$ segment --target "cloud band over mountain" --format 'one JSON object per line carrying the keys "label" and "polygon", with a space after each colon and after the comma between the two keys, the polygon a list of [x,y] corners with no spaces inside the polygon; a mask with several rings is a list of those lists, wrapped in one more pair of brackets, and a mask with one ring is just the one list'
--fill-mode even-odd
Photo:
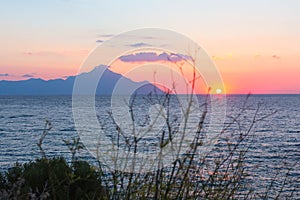
{"label": "cloud band over mountain", "polygon": [[128,55],[121,56],[119,59],[124,62],[150,62],[165,61],[176,62],[184,60],[190,60],[191,58],[190,56],[179,54],[175,54],[173,53],[169,54],[165,52],[159,54],[155,52],[139,52],[141,53],[137,53]]}

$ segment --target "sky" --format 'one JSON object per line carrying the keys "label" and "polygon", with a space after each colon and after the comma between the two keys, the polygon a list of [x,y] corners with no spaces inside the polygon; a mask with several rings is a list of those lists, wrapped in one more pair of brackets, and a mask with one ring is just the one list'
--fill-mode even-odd
{"label": "sky", "polygon": [[[184,35],[196,42],[205,50],[218,69],[223,80],[227,93],[268,93],[275,94],[300,93],[300,13],[300,1],[296,0],[205,0],[189,0],[183,1],[175,0],[153,1],[139,0],[118,1],[84,0],[53,0],[49,1],[31,0],[1,0],[0,13],[0,80],[21,80],[31,78],[41,78],[45,79],[64,78],[78,73],[82,65],[90,53],[99,45],[117,35],[124,32],[142,28],[158,28],[171,30]],[[145,42],[140,39],[140,43]]]}

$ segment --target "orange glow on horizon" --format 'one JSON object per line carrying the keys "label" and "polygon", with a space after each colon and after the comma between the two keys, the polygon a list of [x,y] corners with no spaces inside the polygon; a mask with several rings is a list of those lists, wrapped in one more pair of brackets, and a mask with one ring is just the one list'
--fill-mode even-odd
{"label": "orange glow on horizon", "polygon": [[[251,54],[238,54],[235,52],[228,54],[223,52],[218,54],[214,53],[214,61],[220,73],[226,88],[222,90],[222,94],[246,94],[250,93],[257,94],[263,94],[268,93],[273,94],[292,93],[299,94],[300,90],[299,73],[300,75],[299,61],[297,55],[284,53],[268,53],[254,52]],[[29,76],[25,77],[28,74],[35,78],[41,78],[46,80],[59,78],[63,78],[67,76],[73,76],[77,74],[84,59],[88,55],[83,55],[83,51],[73,51],[78,53],[73,55],[67,54],[62,57],[57,56],[40,54],[32,55],[18,55],[20,59],[15,60],[14,64],[9,63],[13,60],[11,57],[4,57],[0,68],[1,80],[22,80],[29,79]],[[131,63],[122,62],[117,59],[112,65],[110,70],[122,74],[129,70]],[[145,70],[138,73],[131,74],[129,78],[131,78],[135,81],[142,81],[146,74],[147,80],[153,81],[153,71],[149,70]],[[170,71],[162,70],[163,74],[160,80],[170,86]],[[201,89],[197,93],[207,93],[207,88],[204,82],[200,80]],[[212,93],[220,86],[212,86]],[[160,62],[159,65],[170,65],[170,63]],[[147,64],[142,62],[134,64],[140,65]],[[188,80],[192,77],[187,74]],[[180,74],[177,67],[176,73]],[[182,88],[182,92],[186,89]],[[11,76],[4,76],[8,74]]]}

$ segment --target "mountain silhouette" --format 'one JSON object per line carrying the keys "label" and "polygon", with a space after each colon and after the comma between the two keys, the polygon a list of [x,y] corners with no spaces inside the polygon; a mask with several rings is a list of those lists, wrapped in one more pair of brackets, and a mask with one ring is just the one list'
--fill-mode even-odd
{"label": "mountain silhouette", "polygon": [[[109,95],[113,94],[124,95],[128,94],[128,90],[131,88],[136,88],[135,93],[140,94],[147,94],[152,93],[163,94],[164,92],[152,84],[146,81],[142,82],[135,82],[125,77],[120,74],[113,72],[106,66],[100,65],[92,70],[92,71],[75,76],[71,76],[64,80],[62,79],[45,80],[38,78],[32,78],[27,80],[15,81],[6,81],[4,80],[0,81],[0,95],[73,95],[73,88],[75,80],[81,84],[79,88],[76,92],[78,94],[84,94],[91,95],[89,94],[104,95]],[[103,73],[99,81],[96,85],[96,91],[92,89],[95,82],[93,81],[97,81],[102,71]],[[115,87],[119,80],[123,81],[118,85],[118,90],[114,92]]]}

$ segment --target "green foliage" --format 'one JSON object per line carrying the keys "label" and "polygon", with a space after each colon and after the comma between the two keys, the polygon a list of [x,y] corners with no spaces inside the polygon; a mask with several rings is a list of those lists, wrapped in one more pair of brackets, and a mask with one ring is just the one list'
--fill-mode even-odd
{"label": "green foliage", "polygon": [[70,168],[67,164],[64,158],[59,158],[47,159],[39,159],[35,162],[31,162],[27,164],[24,164],[23,178],[25,179],[25,186],[24,188],[27,193],[31,189],[39,192],[43,191],[44,187],[47,187],[52,197],[56,199],[62,199],[62,198],[66,199],[68,196],[68,187],[70,184],[70,175],[72,172]]}
{"label": "green foliage", "polygon": [[6,180],[8,184],[12,184],[18,181],[18,179],[20,179],[22,174],[23,168],[22,170],[22,165],[18,163],[16,163],[16,165],[12,168],[7,171],[9,172],[6,172],[5,177],[6,175]]}
{"label": "green foliage", "polygon": [[5,183],[6,185],[5,181],[5,177],[1,172],[0,174],[0,188],[5,188]]}
{"label": "green foliage", "polygon": [[[57,158],[45,159],[47,158],[38,159],[34,162],[26,163],[22,165],[18,164],[12,168],[4,175],[0,175],[0,190],[3,198],[5,193],[7,199],[14,197],[27,199],[33,196],[37,198],[43,196],[49,197],[52,199],[101,199],[102,194],[104,191],[101,185],[96,172],[86,161],[75,161],[72,165],[68,165],[64,158]],[[20,180],[24,180],[17,188],[18,192],[14,192],[14,184]]]}
{"label": "green foliage", "polygon": [[84,197],[86,197],[89,199],[94,199],[97,197],[103,196],[104,191],[101,185],[101,181],[99,180],[99,176],[97,172],[92,168],[90,164],[84,161],[75,161],[73,164],[73,172],[74,178],[72,179],[72,183],[70,186],[70,195],[71,199],[80,199]]}

